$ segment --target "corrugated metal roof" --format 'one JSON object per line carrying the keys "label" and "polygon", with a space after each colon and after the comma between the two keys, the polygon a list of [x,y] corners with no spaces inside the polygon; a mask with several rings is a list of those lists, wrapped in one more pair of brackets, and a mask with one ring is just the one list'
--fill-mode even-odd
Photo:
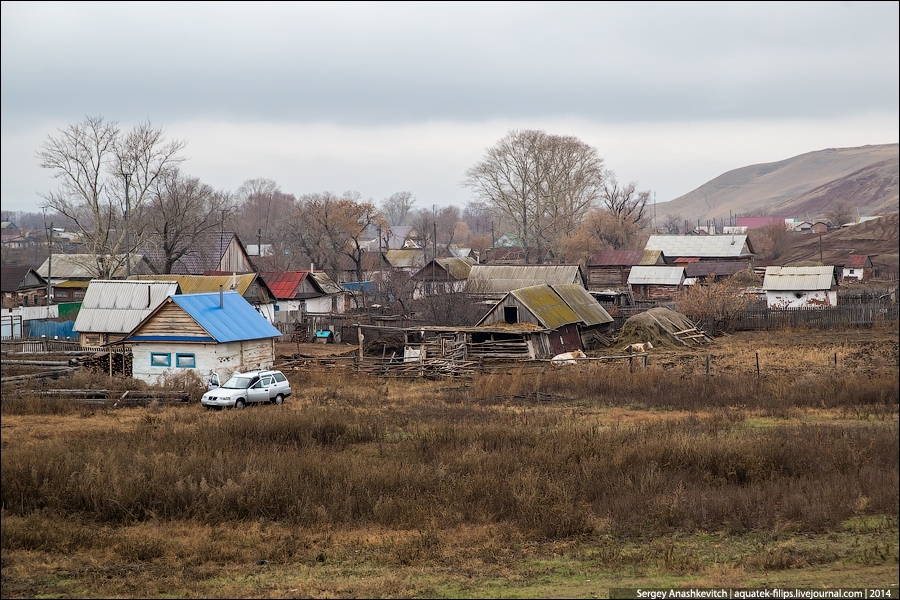
{"label": "corrugated metal roof", "polygon": [[543,327],[550,329],[555,329],[571,323],[577,323],[582,320],[577,313],[548,285],[537,285],[514,290],[509,293],[516,298],[536,316]]}
{"label": "corrugated metal roof", "polygon": [[579,317],[583,324],[587,326],[598,325],[611,322],[614,320],[598,301],[583,287],[577,284],[552,285],[551,287]]}
{"label": "corrugated metal roof", "polygon": [[283,300],[295,299],[297,295],[303,280],[309,272],[307,271],[285,271],[287,272],[263,273],[261,275],[276,299]]}
{"label": "corrugated metal roof", "polygon": [[470,258],[456,257],[449,257],[447,258],[438,258],[436,262],[440,265],[454,278],[458,280],[463,280],[468,278],[471,269],[474,264],[474,260]]}
{"label": "corrugated metal roof", "polygon": [[243,295],[257,277],[257,273],[248,273],[250,274],[218,275],[213,276],[199,275],[171,274],[165,275],[142,275],[135,281],[174,281],[178,283],[183,294],[207,293],[218,292],[221,285],[225,291],[235,291]]}
{"label": "corrugated metal roof", "polygon": [[129,333],[168,297],[178,292],[178,283],[173,281],[92,280],[88,287],[73,328],[80,333]]}
{"label": "corrugated metal roof", "polygon": [[845,268],[864,268],[868,266],[871,267],[868,255],[851,255],[847,260],[844,265]]}
{"label": "corrugated metal roof", "polygon": [[167,300],[176,303],[219,343],[277,337],[281,335],[258,311],[237,292],[225,292],[221,294],[222,304],[220,309],[220,293],[186,294],[170,296]]}
{"label": "corrugated metal roof", "polygon": [[753,253],[747,235],[711,235],[701,236],[679,235],[651,235],[644,249],[661,250],[668,257],[690,257],[719,258],[751,256]]}
{"label": "corrugated metal roof", "polygon": [[801,291],[830,290],[834,285],[834,266],[802,267],[792,267],[768,266],[766,270],[763,286],[763,290],[780,291]]}
{"label": "corrugated metal roof", "polygon": [[425,254],[422,250],[392,249],[384,253],[385,258],[392,268],[419,268],[424,265],[425,259]]}
{"label": "corrugated metal roof", "polygon": [[628,280],[629,285],[681,285],[684,280],[684,267],[676,266],[636,266],[631,269]]}
{"label": "corrugated metal roof", "polygon": [[331,295],[332,294],[340,294],[345,292],[345,290],[324,272],[310,272],[309,276],[316,282],[323,293]]}
{"label": "corrugated metal roof", "polygon": [[493,295],[501,295],[520,288],[543,284],[549,285],[577,283],[584,285],[584,281],[580,268],[576,265],[472,265],[467,282],[467,292],[476,294]]}
{"label": "corrugated metal roof", "polygon": [[[48,270],[52,269],[52,278],[79,279],[91,279],[97,276],[97,256],[93,254],[52,254],[36,271],[43,277],[48,277]],[[112,260],[120,265],[113,275],[115,277],[124,277],[126,273],[126,254],[113,255]],[[131,254],[130,258],[132,266],[136,266],[145,259],[142,255]]]}

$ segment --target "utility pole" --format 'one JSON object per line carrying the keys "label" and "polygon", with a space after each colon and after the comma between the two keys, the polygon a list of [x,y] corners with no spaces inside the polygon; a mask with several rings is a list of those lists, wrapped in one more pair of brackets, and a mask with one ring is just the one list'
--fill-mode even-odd
{"label": "utility pole", "polygon": [[131,275],[130,250],[131,250],[130,243],[129,215],[130,211],[130,200],[129,193],[131,174],[128,173],[124,174],[125,184],[125,197],[126,201],[125,216],[125,233],[126,255],[126,279],[130,279]]}
{"label": "utility pole", "polygon": [[[48,252],[49,250],[48,263],[47,288],[47,299],[48,312],[49,310],[52,287],[51,279],[52,269],[52,249],[53,227],[53,222],[51,222],[48,232]],[[49,318],[49,311],[48,316]]]}

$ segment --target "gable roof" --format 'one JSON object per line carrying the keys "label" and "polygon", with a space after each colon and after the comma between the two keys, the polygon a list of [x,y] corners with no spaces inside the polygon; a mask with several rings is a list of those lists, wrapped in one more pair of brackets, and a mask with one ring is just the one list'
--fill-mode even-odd
{"label": "gable roof", "polygon": [[549,285],[578,283],[584,287],[584,277],[579,265],[473,265],[467,279],[467,292],[472,293],[492,295],[497,294],[501,295],[520,288],[543,284]]}
{"label": "gable roof", "polygon": [[489,318],[496,308],[504,303],[508,296],[512,296],[535,316],[541,327],[553,330],[568,324],[577,323],[589,326],[612,322],[612,318],[598,302],[581,286],[577,284],[550,285],[541,284],[517,289],[510,291],[479,321],[479,325]]}
{"label": "gable roof", "polygon": [[[213,341],[221,343],[279,337],[281,333],[276,329],[237,292],[186,294],[169,296],[122,341],[132,342],[151,341]],[[208,338],[186,337],[180,335],[181,331],[173,329],[172,334],[156,335],[141,335],[141,331],[163,309],[174,304],[180,308],[210,336]]]}
{"label": "gable roof", "polygon": [[430,261],[417,272],[414,276],[415,279],[427,279],[430,275],[433,269],[442,271],[447,274],[450,278],[459,281],[467,279],[474,264],[474,259],[458,257],[442,257]]}
{"label": "gable roof", "polygon": [[391,249],[384,253],[385,258],[392,268],[419,268],[425,264],[425,253],[419,249]]}
{"label": "gable roof", "polygon": [[92,280],[88,286],[73,328],[78,333],[94,332],[105,333],[129,333],[168,297],[179,292],[178,283],[173,281],[101,280]]}
{"label": "gable roof", "polygon": [[[233,244],[243,256],[244,261],[249,265],[253,263],[245,247],[235,233],[231,231],[218,231],[208,233],[199,237],[188,251],[172,265],[172,272],[176,274],[201,275],[205,272],[219,270],[226,253]],[[157,271],[161,268],[165,257],[157,238],[149,237],[141,250]]]}
{"label": "gable roof", "polygon": [[[46,285],[46,280],[42,277],[31,267],[20,265],[5,265],[0,271],[0,290],[4,293],[13,293],[24,287],[38,287],[38,285]],[[35,283],[33,286],[27,284],[28,279],[33,279]]]}
{"label": "gable roof", "polygon": [[259,274],[265,281],[276,299],[281,300],[289,300],[300,299],[314,296],[310,293],[305,294],[301,292],[304,281],[307,281],[314,291],[315,298],[325,294],[315,278],[309,277],[310,271],[285,271],[272,273],[267,272]]}
{"label": "gable roof", "polygon": [[[51,278],[76,279],[84,279],[89,280],[97,277],[97,255],[91,254],[54,254],[47,258],[37,270],[38,274],[45,278],[48,276],[48,272],[52,270],[50,274]],[[114,260],[120,264],[113,274],[114,277],[125,277],[127,269],[125,254],[112,255]],[[130,259],[132,268],[137,267],[139,263],[145,262],[145,256],[138,254],[131,254]]]}
{"label": "gable roof", "polygon": [[768,266],[766,270],[762,289],[769,291],[810,291],[829,290],[835,285],[834,272],[833,266],[788,267],[775,266]]}
{"label": "gable roof", "polygon": [[335,294],[342,294],[347,291],[343,288],[326,273],[321,271],[313,271],[309,273],[309,277],[316,283],[318,287],[323,293],[328,295]]}
{"label": "gable roof", "polygon": [[651,235],[645,247],[648,250],[654,249],[663,251],[666,256],[673,257],[727,258],[750,257],[754,254],[751,244],[747,235],[711,235],[701,236],[679,235]]}
{"label": "gable roof", "polygon": [[628,280],[628,285],[681,285],[685,279],[684,267],[678,266],[636,266],[631,269]]}
{"label": "gable roof", "polygon": [[590,326],[613,322],[614,319],[610,316],[603,306],[583,287],[577,284],[565,284],[561,285],[553,285],[552,288],[579,317],[584,325]]}
{"label": "gable roof", "polygon": [[853,254],[845,261],[844,268],[871,268],[872,264],[870,260],[868,255]]}
{"label": "gable roof", "polygon": [[142,281],[176,281],[180,287],[180,293],[187,294],[218,292],[221,285],[225,291],[235,291],[243,295],[258,276],[255,272],[247,274],[197,275],[179,274],[157,275],[141,275],[135,280]]}

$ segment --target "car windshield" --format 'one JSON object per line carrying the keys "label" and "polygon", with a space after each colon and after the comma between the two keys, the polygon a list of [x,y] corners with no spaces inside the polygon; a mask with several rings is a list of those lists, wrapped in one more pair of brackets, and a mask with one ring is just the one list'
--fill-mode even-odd
{"label": "car windshield", "polygon": [[248,388],[252,380],[250,377],[242,376],[231,376],[222,386],[223,388],[232,389],[244,389]]}

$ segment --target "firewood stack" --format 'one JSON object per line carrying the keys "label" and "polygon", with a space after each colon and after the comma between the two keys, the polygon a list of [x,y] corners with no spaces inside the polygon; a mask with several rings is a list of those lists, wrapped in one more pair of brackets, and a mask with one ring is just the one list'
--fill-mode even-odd
{"label": "firewood stack", "polygon": [[79,359],[79,365],[92,373],[110,375],[124,376],[128,377],[132,376],[132,353],[104,352],[100,352],[90,356]]}

